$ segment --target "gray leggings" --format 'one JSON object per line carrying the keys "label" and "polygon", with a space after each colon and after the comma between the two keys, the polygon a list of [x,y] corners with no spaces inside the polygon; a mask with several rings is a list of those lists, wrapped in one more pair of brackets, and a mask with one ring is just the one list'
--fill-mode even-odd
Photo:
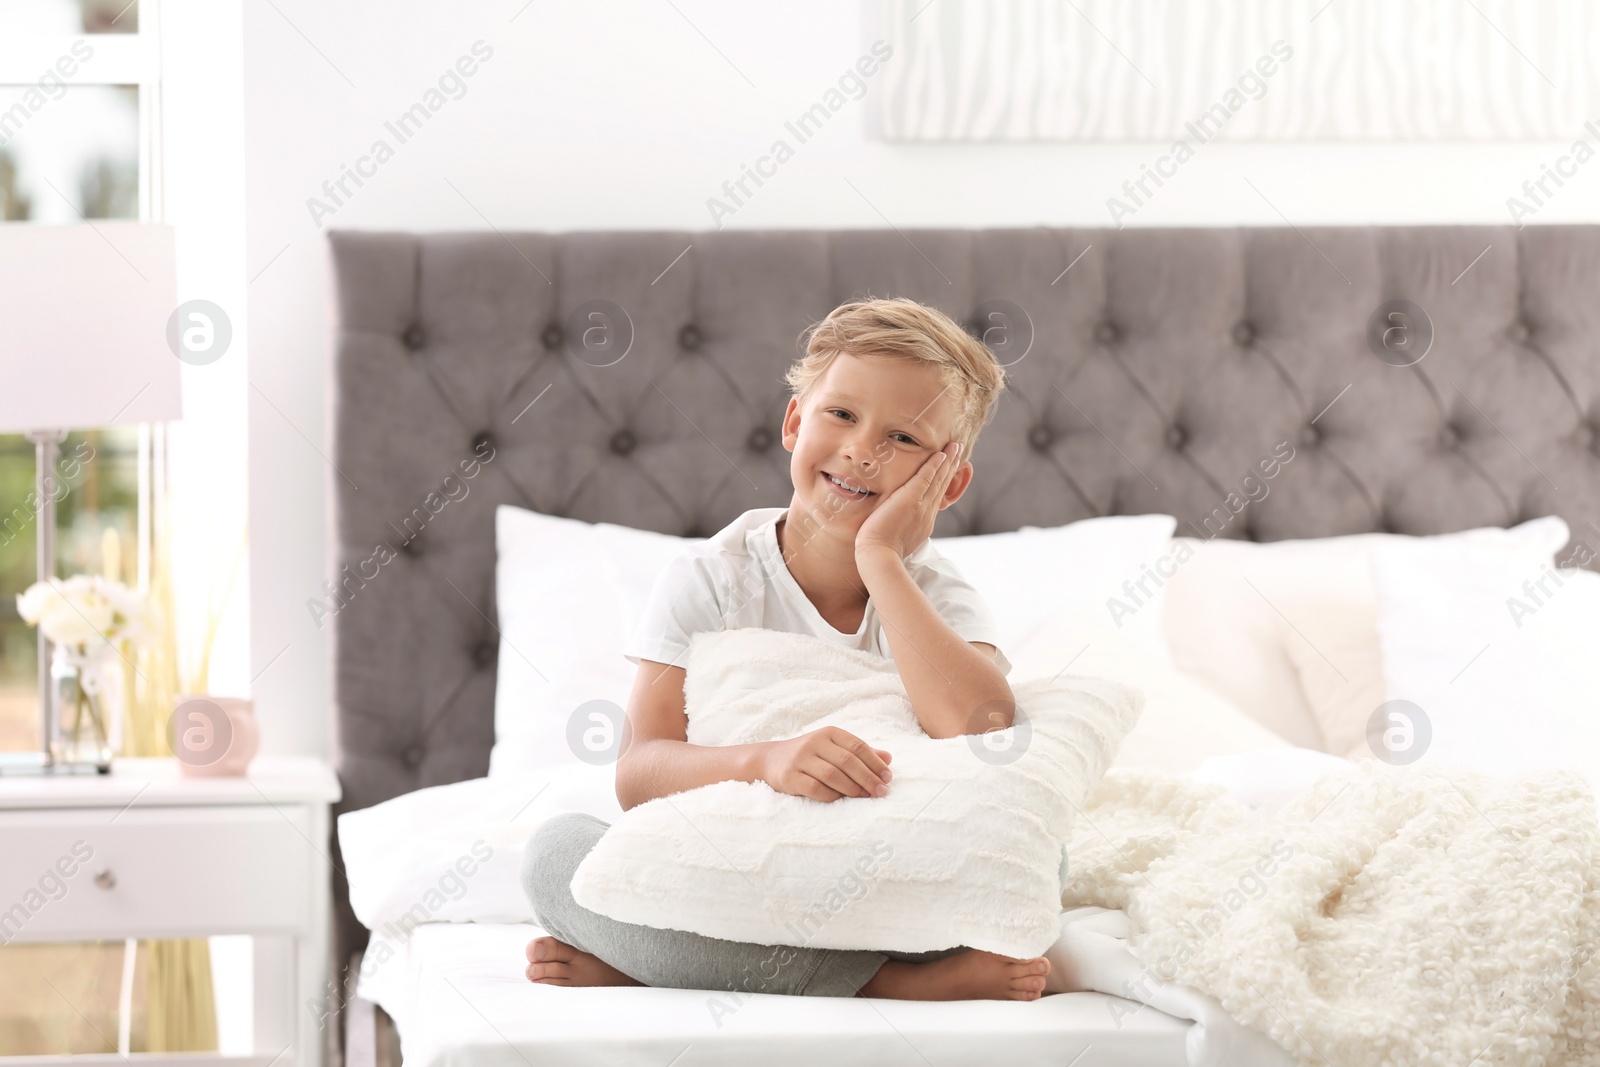
{"label": "gray leggings", "polygon": [[818,996],[853,996],[889,960],[925,962],[964,952],[963,948],[911,954],[757,945],[717,939],[682,931],[624,923],[582,908],[574,900],[569,886],[575,870],[608,828],[607,823],[586,814],[572,813],[552,817],[537,830],[526,847],[521,883],[540,925],[554,938],[596,957],[647,986]]}

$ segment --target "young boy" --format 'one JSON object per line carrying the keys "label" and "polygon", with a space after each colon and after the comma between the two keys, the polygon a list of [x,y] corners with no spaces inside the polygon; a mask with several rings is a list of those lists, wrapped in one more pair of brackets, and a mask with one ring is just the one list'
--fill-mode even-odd
{"label": "young boy", "polygon": [[[946,738],[1009,726],[1013,700],[989,608],[928,540],[939,510],[956,502],[972,482],[970,452],[1005,382],[995,357],[944,314],[908,299],[845,303],[813,328],[805,355],[786,375],[792,392],[781,426],[795,493],[788,508],[753,509],[673,562],[659,580],[626,653],[639,667],[627,710],[633,738],[616,766],[616,791],[623,807],[722,780],[764,781],[775,790],[824,802],[885,795],[892,788],[891,755],[840,729],[827,727],[784,741],[712,748],[687,744],[684,687],[688,642],[694,632],[752,626],[809,634],[832,643],[893,657],[918,720],[931,737]],[[548,935],[529,942],[527,978],[556,986],[634,984],[758,992],[926,999],[1036,999],[1045,992],[1051,964],[1043,958],[1019,961],[968,948],[916,955],[751,945],[617,922],[579,907],[570,895],[571,874],[607,828],[601,821],[577,813],[547,821],[528,844],[523,888]]]}

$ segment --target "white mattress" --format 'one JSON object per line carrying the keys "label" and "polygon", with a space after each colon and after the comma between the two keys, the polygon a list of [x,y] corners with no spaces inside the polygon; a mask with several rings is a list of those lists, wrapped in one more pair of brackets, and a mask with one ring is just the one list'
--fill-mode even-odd
{"label": "white mattress", "polygon": [[[380,1005],[397,1022],[405,1066],[540,1067],[690,1067],[760,1063],[765,1067],[867,1067],[994,1063],[1083,1067],[1186,1067],[1185,1040],[1192,1023],[1097,992],[1061,994],[1026,1003],[993,1001],[921,1002],[753,994],[741,998],[704,991],[636,987],[595,989],[558,988],[531,983],[524,976],[524,945],[543,931],[531,924],[427,923],[401,945],[374,934],[361,975],[359,995]],[[719,1017],[711,1009],[714,998],[724,1007]]]}

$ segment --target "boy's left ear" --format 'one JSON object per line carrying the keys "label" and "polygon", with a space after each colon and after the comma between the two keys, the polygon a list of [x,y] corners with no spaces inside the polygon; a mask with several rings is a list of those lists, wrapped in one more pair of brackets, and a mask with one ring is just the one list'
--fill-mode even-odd
{"label": "boy's left ear", "polygon": [[946,489],[940,504],[940,510],[949,507],[958,501],[971,483],[973,476],[973,469],[971,463],[963,460],[960,467],[952,477]]}

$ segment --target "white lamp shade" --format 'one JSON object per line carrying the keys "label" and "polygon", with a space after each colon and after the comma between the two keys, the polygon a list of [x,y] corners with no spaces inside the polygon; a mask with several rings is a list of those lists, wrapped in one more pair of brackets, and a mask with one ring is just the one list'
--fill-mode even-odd
{"label": "white lamp shade", "polygon": [[180,362],[167,341],[168,320],[177,308],[173,232],[169,226],[100,220],[92,224],[57,226],[15,223],[0,226],[0,433],[42,429],[84,429],[181,418]]}

